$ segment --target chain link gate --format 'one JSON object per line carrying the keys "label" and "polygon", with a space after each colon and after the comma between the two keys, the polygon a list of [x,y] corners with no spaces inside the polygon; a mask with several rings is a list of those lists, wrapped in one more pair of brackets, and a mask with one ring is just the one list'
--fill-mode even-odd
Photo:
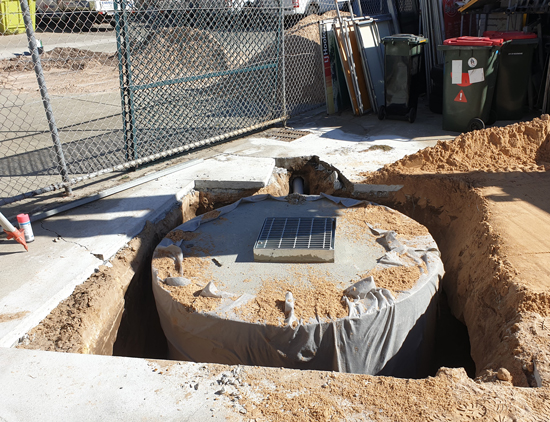
{"label": "chain link gate", "polygon": [[149,155],[190,149],[233,136],[238,133],[272,124],[285,118],[284,105],[284,55],[283,20],[280,8],[248,8],[244,10],[234,7],[225,7],[225,1],[209,0],[198,7],[181,2],[172,2],[167,10],[129,10],[127,0],[116,0],[119,12],[115,13],[124,123],[124,147],[127,160],[135,160]]}
{"label": "chain link gate", "polygon": [[[72,2],[45,0],[0,0],[8,6],[0,12],[0,206],[61,189],[68,189],[77,182],[111,172],[126,170],[122,145],[121,114],[114,28],[109,25],[109,16],[91,8],[93,2]],[[28,20],[24,20],[25,2],[28,6]]]}

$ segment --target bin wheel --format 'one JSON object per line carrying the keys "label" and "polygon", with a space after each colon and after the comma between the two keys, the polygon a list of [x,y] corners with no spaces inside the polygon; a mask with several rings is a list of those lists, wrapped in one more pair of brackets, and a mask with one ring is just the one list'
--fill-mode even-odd
{"label": "bin wheel", "polygon": [[411,124],[412,123],[415,121],[416,117],[417,111],[416,107],[412,107],[409,111],[408,120]]}
{"label": "bin wheel", "polygon": [[481,130],[485,128],[485,124],[482,119],[476,118],[472,118],[468,124],[468,131]]}
{"label": "bin wheel", "polygon": [[489,115],[489,117],[487,123],[489,125],[493,125],[497,120],[497,114],[496,110],[492,109],[491,108]]}
{"label": "bin wheel", "polygon": [[386,117],[386,109],[384,105],[383,105],[379,107],[379,109],[378,116],[379,120],[384,120]]}

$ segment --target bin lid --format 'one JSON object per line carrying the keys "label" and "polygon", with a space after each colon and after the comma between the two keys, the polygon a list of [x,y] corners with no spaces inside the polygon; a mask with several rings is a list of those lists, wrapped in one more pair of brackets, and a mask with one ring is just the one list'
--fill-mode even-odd
{"label": "bin lid", "polygon": [[488,46],[486,47],[497,46],[501,46],[505,40],[501,38],[477,37],[465,36],[455,38],[451,38],[444,41],[443,45],[458,46],[474,46],[481,47]]}
{"label": "bin lid", "polygon": [[426,38],[418,35],[410,34],[395,34],[393,35],[384,37],[381,41],[385,44],[391,42],[402,42],[410,44],[419,44],[427,42],[429,40]]}
{"label": "bin lid", "polygon": [[490,38],[495,39],[502,39],[506,41],[512,40],[535,39],[537,38],[537,34],[533,33],[526,33],[519,31],[510,31],[506,32],[498,31],[485,31],[483,35]]}

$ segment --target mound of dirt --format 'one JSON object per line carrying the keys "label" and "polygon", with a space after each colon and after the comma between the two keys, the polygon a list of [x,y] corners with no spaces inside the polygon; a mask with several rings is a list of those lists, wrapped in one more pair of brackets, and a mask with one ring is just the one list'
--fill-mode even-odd
{"label": "mound of dirt", "polygon": [[477,374],[482,380],[493,379],[500,367],[510,371],[514,384],[520,386],[550,385],[550,270],[542,257],[550,251],[550,176],[548,159],[550,155],[550,116],[544,115],[529,122],[523,122],[500,128],[491,128],[461,135],[452,141],[442,142],[385,167],[379,172],[365,173],[365,182],[376,184],[400,184],[404,186],[392,199],[379,201],[395,208],[427,226],[440,247],[446,271],[442,284],[447,293],[453,314],[467,324],[471,347],[471,353],[476,365]]}
{"label": "mound of dirt", "polygon": [[[174,27],[161,30],[157,33],[145,32],[135,36],[136,40],[132,45],[132,82],[137,85],[169,80],[198,75],[202,75],[214,72],[222,72],[229,69],[226,52],[221,44],[213,37],[209,31],[185,27],[180,28]],[[223,77],[211,77],[195,81],[178,84],[172,84],[168,87],[158,88],[166,95],[172,95],[183,87],[199,87],[203,88],[220,82]]]}
{"label": "mound of dirt", "polygon": [[[319,16],[314,14],[304,18],[289,30],[285,31],[285,63],[287,103],[291,107],[306,104],[324,103],[325,99],[322,65],[322,57],[320,37],[318,22],[323,20],[334,19],[338,13],[334,10]],[[341,16],[349,16],[348,12],[342,12]]]}
{"label": "mound of dirt", "polygon": [[194,73],[208,71],[222,71],[228,69],[226,54],[220,42],[215,39],[209,31],[202,30],[191,28],[172,28],[161,31],[163,49],[155,53],[160,57],[159,62],[164,63],[170,69],[175,65],[187,65],[186,69],[190,70]]}
{"label": "mound of dirt", "polygon": [[[285,31],[284,41],[285,55],[285,61],[286,101],[289,108],[306,104],[315,104],[325,102],[324,95],[322,67],[322,59],[318,21],[329,19],[336,17],[336,11],[330,11],[322,15],[310,15],[301,20],[291,28]],[[259,53],[249,59],[247,66],[253,66],[259,63],[268,63],[277,58],[280,47],[277,43],[272,43]],[[278,87],[282,84],[282,71],[278,70]],[[258,79],[270,78],[266,71],[265,78],[258,74]],[[277,101],[281,101],[281,93],[279,92]],[[341,15],[350,15],[344,13]]]}
{"label": "mound of dirt", "polygon": [[[297,23],[296,27],[301,27],[324,20],[335,19],[337,18],[337,10],[330,10],[321,15],[314,14],[307,16],[302,19]],[[349,17],[351,13],[341,11],[340,14],[343,17]],[[302,31],[299,28],[298,31]]]}
{"label": "mound of dirt", "polygon": [[[102,66],[115,67],[118,63],[118,59],[117,54],[96,52],[74,48],[66,47],[57,47],[52,50],[45,52],[39,57],[44,71],[48,71],[54,69],[82,70],[89,67]],[[18,56],[20,57],[0,61],[0,69],[7,72],[20,71],[34,71],[34,65],[31,56]]]}
{"label": "mound of dirt", "polygon": [[[100,93],[117,91],[119,87],[118,68],[118,58],[116,54],[101,53],[92,51],[65,47],[57,47],[50,51],[44,52],[41,56],[41,62],[49,93],[54,95]],[[7,60],[0,60],[0,87],[19,93],[23,92],[31,98],[40,98],[36,77],[34,71],[34,65],[30,56],[21,56]]]}
{"label": "mound of dirt", "polygon": [[408,174],[420,172],[429,173],[447,173],[480,171],[491,172],[522,171],[543,171],[550,168],[550,142],[548,138],[550,131],[550,115],[544,115],[529,122],[522,122],[504,127],[494,127],[479,131],[474,131],[460,135],[453,141],[440,141],[436,146],[422,150],[415,154],[410,155],[398,162],[385,167],[383,171],[404,174]]}

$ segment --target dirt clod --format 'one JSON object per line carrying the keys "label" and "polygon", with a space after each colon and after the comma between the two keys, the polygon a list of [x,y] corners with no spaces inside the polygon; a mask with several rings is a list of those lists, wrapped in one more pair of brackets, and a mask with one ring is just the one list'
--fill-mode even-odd
{"label": "dirt clod", "polygon": [[502,381],[512,381],[512,377],[509,371],[505,368],[499,368],[497,375],[498,379]]}

